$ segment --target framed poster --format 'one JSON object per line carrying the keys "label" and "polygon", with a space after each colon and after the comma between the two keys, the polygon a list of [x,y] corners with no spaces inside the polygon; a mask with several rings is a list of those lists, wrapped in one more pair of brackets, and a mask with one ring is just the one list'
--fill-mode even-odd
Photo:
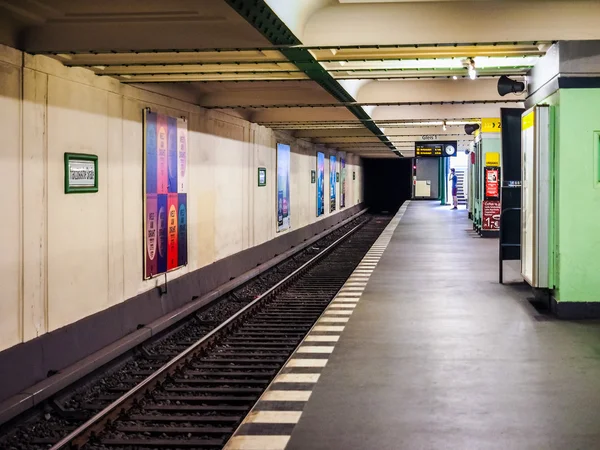
{"label": "framed poster", "polygon": [[316,182],[316,174],[315,170],[311,170],[311,184],[315,184]]}
{"label": "framed poster", "polygon": [[490,231],[499,231],[499,221],[500,217],[501,209],[500,201],[486,201],[488,200],[482,202],[482,229]]}
{"label": "framed poster", "polygon": [[500,200],[500,167],[484,167],[485,185],[485,191],[484,200]]}
{"label": "framed poster", "polygon": [[324,175],[325,155],[321,152],[317,152],[317,175],[316,173],[317,180],[317,210],[316,215],[318,217],[324,214]]}
{"label": "framed poster", "polygon": [[261,168],[258,168],[258,185],[259,187],[263,187],[266,186],[266,168]]}
{"label": "framed poster", "polygon": [[330,166],[329,170],[330,172],[330,212],[336,211],[336,156],[331,155],[330,158]]}
{"label": "framed poster", "polygon": [[346,190],[346,170],[345,159],[341,158],[340,162],[341,166],[340,185],[340,208],[344,208],[345,206]]}
{"label": "framed poster", "polygon": [[277,232],[282,231],[290,228],[290,213],[289,209],[290,205],[290,161],[291,153],[289,145],[278,143],[277,146]]}
{"label": "framed poster", "polygon": [[187,235],[187,124],[185,120],[151,112],[148,108],[144,113],[144,222],[144,278],[148,279],[185,265],[188,263]]}
{"label": "framed poster", "polygon": [[98,155],[71,153],[64,153],[64,190],[65,194],[76,193],[89,193],[98,192]]}

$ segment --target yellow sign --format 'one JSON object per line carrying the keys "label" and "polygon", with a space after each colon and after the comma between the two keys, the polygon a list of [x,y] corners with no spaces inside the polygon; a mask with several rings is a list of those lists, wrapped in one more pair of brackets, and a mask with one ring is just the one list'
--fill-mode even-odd
{"label": "yellow sign", "polygon": [[534,123],[535,116],[534,111],[536,110],[532,110],[532,111],[522,117],[522,130],[525,130],[531,127],[533,127]]}
{"label": "yellow sign", "polygon": [[501,130],[501,120],[498,118],[483,118],[482,121],[481,126],[481,130],[483,133],[496,132],[500,132]]}
{"label": "yellow sign", "polygon": [[487,152],[485,155],[485,166],[491,166],[496,167],[500,166],[500,153],[498,152]]}

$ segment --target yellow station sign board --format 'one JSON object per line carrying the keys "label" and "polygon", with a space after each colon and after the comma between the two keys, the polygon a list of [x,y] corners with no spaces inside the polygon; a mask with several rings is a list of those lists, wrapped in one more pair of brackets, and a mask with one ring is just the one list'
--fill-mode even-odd
{"label": "yellow station sign board", "polygon": [[485,166],[488,167],[499,167],[500,165],[500,153],[498,152],[487,152],[485,155]]}
{"label": "yellow station sign board", "polygon": [[497,118],[482,118],[481,127],[481,132],[485,133],[496,132],[501,132],[501,119]]}
{"label": "yellow station sign board", "polygon": [[531,127],[533,127],[534,123],[535,115],[535,110],[532,110],[531,112],[522,117],[522,130],[525,130]]}

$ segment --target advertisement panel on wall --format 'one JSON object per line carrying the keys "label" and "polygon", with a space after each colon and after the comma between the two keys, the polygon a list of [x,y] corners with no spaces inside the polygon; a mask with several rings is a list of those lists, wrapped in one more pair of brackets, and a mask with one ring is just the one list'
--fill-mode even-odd
{"label": "advertisement panel on wall", "polygon": [[290,205],[290,192],[289,188],[290,184],[290,159],[291,153],[289,145],[278,143],[277,146],[277,232],[290,228],[290,213],[289,209]]}
{"label": "advertisement panel on wall", "polygon": [[341,157],[340,161],[341,167],[340,172],[341,170],[340,177],[340,208],[341,208],[345,207],[346,187],[346,172],[345,159]]}
{"label": "advertisement panel on wall", "polygon": [[500,200],[500,167],[484,167],[485,187],[485,200]]}
{"label": "advertisement panel on wall", "polygon": [[325,156],[323,152],[318,152],[317,155],[316,183],[317,185],[317,211],[316,215],[318,217],[324,214],[324,176],[325,160]]}
{"label": "advertisement panel on wall", "polygon": [[144,278],[148,279],[187,264],[187,124],[184,119],[170,117],[145,110],[144,115],[144,229]]}
{"label": "advertisement panel on wall", "polygon": [[337,167],[336,160],[336,156],[330,156],[330,166],[329,170],[330,178],[330,212],[336,211],[336,171]]}
{"label": "advertisement panel on wall", "polygon": [[486,201],[488,200],[482,202],[482,229],[488,231],[499,231],[499,222],[501,210],[501,206],[500,201]]}

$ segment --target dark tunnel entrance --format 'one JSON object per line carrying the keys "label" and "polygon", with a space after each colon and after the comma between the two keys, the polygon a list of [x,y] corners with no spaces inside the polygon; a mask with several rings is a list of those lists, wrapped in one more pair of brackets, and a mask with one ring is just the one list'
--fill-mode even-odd
{"label": "dark tunnel entrance", "polygon": [[394,213],[399,209],[403,202],[411,198],[412,192],[411,186],[412,162],[411,158],[397,158],[393,159],[364,159],[365,202],[372,213]]}

